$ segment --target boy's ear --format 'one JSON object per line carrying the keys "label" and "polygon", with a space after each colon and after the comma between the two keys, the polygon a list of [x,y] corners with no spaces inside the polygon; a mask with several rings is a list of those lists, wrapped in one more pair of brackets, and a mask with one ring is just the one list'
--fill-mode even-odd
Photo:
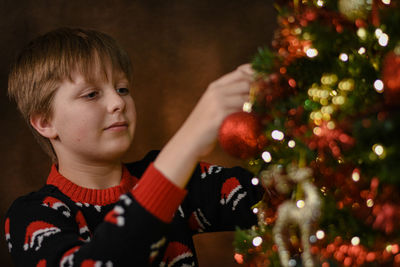
{"label": "boy's ear", "polygon": [[46,116],[42,114],[34,114],[30,116],[30,123],[34,129],[38,132],[43,136],[49,139],[54,139],[58,137],[58,135],[50,119]]}

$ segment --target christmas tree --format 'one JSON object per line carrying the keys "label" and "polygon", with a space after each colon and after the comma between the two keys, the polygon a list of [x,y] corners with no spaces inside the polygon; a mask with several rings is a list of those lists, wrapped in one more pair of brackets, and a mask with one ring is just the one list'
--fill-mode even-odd
{"label": "christmas tree", "polygon": [[220,131],[220,143],[231,154],[248,160],[248,168],[254,173],[253,184],[262,183],[266,190],[263,200],[252,208],[259,218],[259,224],[250,229],[237,229],[235,243],[235,261],[252,266],[400,266],[400,139],[397,135],[400,130],[400,3],[394,0],[276,0],[274,5],[278,12],[278,27],[271,46],[260,48],[253,61],[253,67],[257,72],[257,78],[252,88],[246,113],[235,114],[227,118]]}

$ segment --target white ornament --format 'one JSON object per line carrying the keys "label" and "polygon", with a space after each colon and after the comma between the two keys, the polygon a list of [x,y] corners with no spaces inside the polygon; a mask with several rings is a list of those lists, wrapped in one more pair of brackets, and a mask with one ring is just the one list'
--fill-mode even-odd
{"label": "white ornament", "polygon": [[289,188],[289,184],[294,182],[304,191],[304,199],[301,206],[293,200],[288,200],[284,202],[279,206],[277,211],[278,215],[277,219],[273,228],[273,234],[274,240],[277,246],[280,259],[282,266],[289,267],[291,258],[284,237],[285,229],[292,225],[297,225],[300,229],[302,248],[303,246],[302,258],[303,266],[307,267],[311,267],[315,266],[311,253],[310,248],[309,238],[312,233],[312,225],[320,216],[321,201],[319,195],[317,187],[310,182],[310,178],[312,177],[312,170],[308,168],[299,168],[289,164],[286,175],[282,173],[282,167],[277,166],[273,166],[268,170],[263,172],[263,179],[269,181],[274,180],[277,190],[281,193],[287,193]]}

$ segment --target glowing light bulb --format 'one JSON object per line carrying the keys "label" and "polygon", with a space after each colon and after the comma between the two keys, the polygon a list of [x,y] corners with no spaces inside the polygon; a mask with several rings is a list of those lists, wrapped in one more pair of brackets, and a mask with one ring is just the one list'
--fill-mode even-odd
{"label": "glowing light bulb", "polygon": [[306,50],[306,54],[309,58],[313,58],[317,56],[318,54],[318,50],[314,48],[309,48]]}
{"label": "glowing light bulb", "polygon": [[344,62],[348,61],[349,58],[347,54],[346,53],[342,53],[339,55],[339,59]]}
{"label": "glowing light bulb", "polygon": [[255,247],[256,245],[256,247],[262,244],[263,240],[262,239],[260,236],[256,236],[258,237],[253,238],[252,242]]}
{"label": "glowing light bulb", "polygon": [[357,35],[360,39],[365,40],[367,37],[367,32],[365,28],[359,28],[357,31]]}
{"label": "glowing light bulb", "polygon": [[355,169],[352,174],[352,179],[353,181],[358,182],[360,179],[360,174],[358,169]]}
{"label": "glowing light bulb", "polygon": [[316,127],[313,129],[313,133],[318,136],[322,133],[322,131],[320,127]]}
{"label": "glowing light bulb", "polygon": [[264,151],[262,154],[262,159],[266,162],[268,163],[272,161],[272,157],[270,153],[268,151]]}
{"label": "glowing light bulb", "polygon": [[243,105],[242,110],[245,112],[250,113],[252,110],[252,104],[249,102],[245,102]]}
{"label": "glowing light bulb", "polygon": [[296,202],[296,206],[299,208],[304,208],[305,204],[304,200],[299,200]]}
{"label": "glowing light bulb", "polygon": [[279,140],[279,141],[284,139],[284,136],[283,132],[282,132],[278,130],[273,130],[275,131],[272,131],[271,135],[273,139],[278,140]]}
{"label": "glowing light bulb", "polygon": [[364,47],[360,47],[358,51],[359,54],[362,55],[366,53],[366,49]]}
{"label": "glowing light bulb", "polygon": [[383,31],[379,28],[378,27],[375,31],[375,35],[378,39],[383,33]]}
{"label": "glowing light bulb", "polygon": [[340,90],[346,91],[350,91],[354,89],[354,80],[352,79],[345,79],[341,81],[338,86]]}
{"label": "glowing light bulb", "polygon": [[317,6],[322,7],[324,6],[325,2],[322,0],[318,0],[317,2]]}
{"label": "glowing light bulb", "polygon": [[377,79],[374,83],[374,87],[375,89],[378,93],[382,93],[384,90],[384,85],[383,81],[378,79],[378,81]]}
{"label": "glowing light bulb", "polygon": [[374,201],[372,199],[368,199],[366,202],[367,207],[373,207],[374,205]]}
{"label": "glowing light bulb", "polygon": [[334,122],[333,121],[329,121],[327,124],[327,128],[331,130],[333,130],[336,126]]}
{"label": "glowing light bulb", "polygon": [[322,239],[325,237],[325,234],[323,230],[318,230],[316,233],[316,237],[321,240]]}
{"label": "glowing light bulb", "polygon": [[384,151],[384,147],[383,146],[379,144],[375,144],[373,147],[373,150],[375,154],[379,156],[383,155]]}
{"label": "glowing light bulb", "polygon": [[251,179],[251,183],[256,186],[257,185],[259,184],[259,179],[256,177],[255,177]]}
{"label": "glowing light bulb", "polygon": [[384,47],[388,45],[389,37],[386,33],[382,33],[378,40],[378,43],[382,46]]}
{"label": "glowing light bulb", "polygon": [[351,244],[354,246],[356,246],[360,244],[360,238],[356,236],[354,236],[351,240]]}
{"label": "glowing light bulb", "polygon": [[288,263],[288,266],[290,267],[294,267],[298,264],[297,263],[295,259],[290,259]]}
{"label": "glowing light bulb", "polygon": [[296,142],[294,140],[290,140],[288,143],[288,145],[290,148],[294,148],[296,146]]}
{"label": "glowing light bulb", "polygon": [[257,214],[259,210],[257,209],[259,208],[253,208],[253,210],[252,210],[254,214]]}
{"label": "glowing light bulb", "polygon": [[381,0],[383,4],[390,5],[391,4],[391,0]]}

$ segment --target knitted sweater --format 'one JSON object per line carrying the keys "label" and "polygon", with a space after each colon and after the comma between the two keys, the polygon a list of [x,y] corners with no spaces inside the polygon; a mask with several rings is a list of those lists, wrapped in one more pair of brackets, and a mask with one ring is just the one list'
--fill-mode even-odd
{"label": "knitted sweater", "polygon": [[46,185],[38,191],[19,198],[12,204],[6,216],[5,229],[6,238],[10,252],[16,266],[63,266],[99,267],[134,266],[197,266],[196,256],[191,235],[202,232],[233,230],[235,226],[249,227],[257,222],[256,218],[249,208],[261,199],[263,189],[251,184],[251,174],[241,168],[224,168],[204,163],[199,164],[185,190],[178,188],[167,179],[155,168],[152,163],[158,152],[152,151],[141,161],[124,165],[121,183],[117,186],[101,190],[82,188],[68,180],[58,173],[56,166],[52,167]]}

